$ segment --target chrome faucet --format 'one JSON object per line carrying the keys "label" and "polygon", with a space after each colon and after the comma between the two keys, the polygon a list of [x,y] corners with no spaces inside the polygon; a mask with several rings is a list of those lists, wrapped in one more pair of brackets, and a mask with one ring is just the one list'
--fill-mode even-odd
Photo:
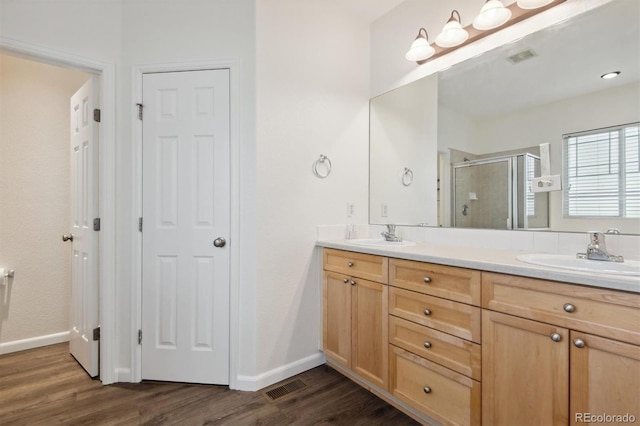
{"label": "chrome faucet", "polygon": [[605,243],[605,233],[594,231],[589,231],[589,237],[590,241],[587,247],[586,253],[578,253],[575,257],[582,259],[605,261],[621,262],[625,261],[622,256],[614,255],[608,252]]}
{"label": "chrome faucet", "polygon": [[396,225],[388,224],[385,226],[387,227],[387,231],[381,233],[381,234],[385,239],[386,241],[395,242],[401,242],[402,240],[399,236],[395,235],[395,231]]}

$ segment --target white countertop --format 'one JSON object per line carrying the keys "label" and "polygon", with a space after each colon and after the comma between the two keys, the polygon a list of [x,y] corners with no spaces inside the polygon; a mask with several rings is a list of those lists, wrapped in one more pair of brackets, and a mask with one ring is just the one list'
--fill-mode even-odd
{"label": "white countertop", "polygon": [[526,253],[505,250],[483,249],[458,246],[432,245],[417,243],[412,246],[382,247],[359,246],[344,240],[333,240],[329,241],[316,241],[317,246],[403,259],[420,261],[508,274],[603,288],[640,293],[640,277],[614,275],[570,270],[539,266],[518,261],[515,256]]}

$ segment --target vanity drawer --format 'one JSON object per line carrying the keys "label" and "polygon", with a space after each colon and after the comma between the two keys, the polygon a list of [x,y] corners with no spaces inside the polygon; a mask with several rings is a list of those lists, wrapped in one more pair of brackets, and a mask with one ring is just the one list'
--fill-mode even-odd
{"label": "vanity drawer", "polygon": [[480,343],[481,331],[481,312],[480,308],[394,287],[389,288],[389,313],[413,322],[433,328],[458,337]]}
{"label": "vanity drawer", "polygon": [[481,302],[481,272],[469,269],[398,259],[389,259],[389,284],[398,287],[418,292],[478,306]]}
{"label": "vanity drawer", "polygon": [[326,270],[366,279],[386,284],[388,281],[388,258],[386,257],[340,250],[328,249],[324,249],[324,254],[323,267]]}
{"label": "vanity drawer", "polygon": [[640,294],[574,285],[550,281],[493,273],[482,273],[482,293],[483,307],[489,309],[598,335],[640,345]]}
{"label": "vanity drawer", "polygon": [[452,371],[404,350],[390,345],[389,353],[390,363],[390,390],[393,395],[406,402],[436,420],[444,424],[469,425],[479,425],[481,421],[481,383]]}
{"label": "vanity drawer", "polygon": [[393,316],[389,316],[389,342],[426,359],[442,365],[464,375],[480,381],[481,377],[481,346],[463,339]]}

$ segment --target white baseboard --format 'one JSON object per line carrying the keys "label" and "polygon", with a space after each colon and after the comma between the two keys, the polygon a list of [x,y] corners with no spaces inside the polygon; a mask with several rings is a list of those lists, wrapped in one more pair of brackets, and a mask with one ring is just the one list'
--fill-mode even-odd
{"label": "white baseboard", "polygon": [[127,368],[115,368],[114,373],[115,378],[114,382],[119,383],[124,383],[133,382],[132,378],[131,369]]}
{"label": "white baseboard", "polygon": [[237,379],[236,390],[247,391],[257,391],[280,381],[284,380],[325,363],[326,360],[324,354],[318,353],[276,368],[261,374],[254,376],[249,376],[239,375]]}
{"label": "white baseboard", "polygon": [[69,330],[64,332],[56,333],[52,334],[14,341],[0,343],[0,355],[46,346],[69,341]]}

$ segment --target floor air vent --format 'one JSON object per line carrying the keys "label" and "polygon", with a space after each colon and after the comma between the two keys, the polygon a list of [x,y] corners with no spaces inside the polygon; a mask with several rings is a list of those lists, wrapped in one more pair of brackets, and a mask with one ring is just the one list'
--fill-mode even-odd
{"label": "floor air vent", "polygon": [[302,388],[306,387],[306,384],[299,379],[287,383],[265,392],[265,394],[270,401],[274,401]]}

